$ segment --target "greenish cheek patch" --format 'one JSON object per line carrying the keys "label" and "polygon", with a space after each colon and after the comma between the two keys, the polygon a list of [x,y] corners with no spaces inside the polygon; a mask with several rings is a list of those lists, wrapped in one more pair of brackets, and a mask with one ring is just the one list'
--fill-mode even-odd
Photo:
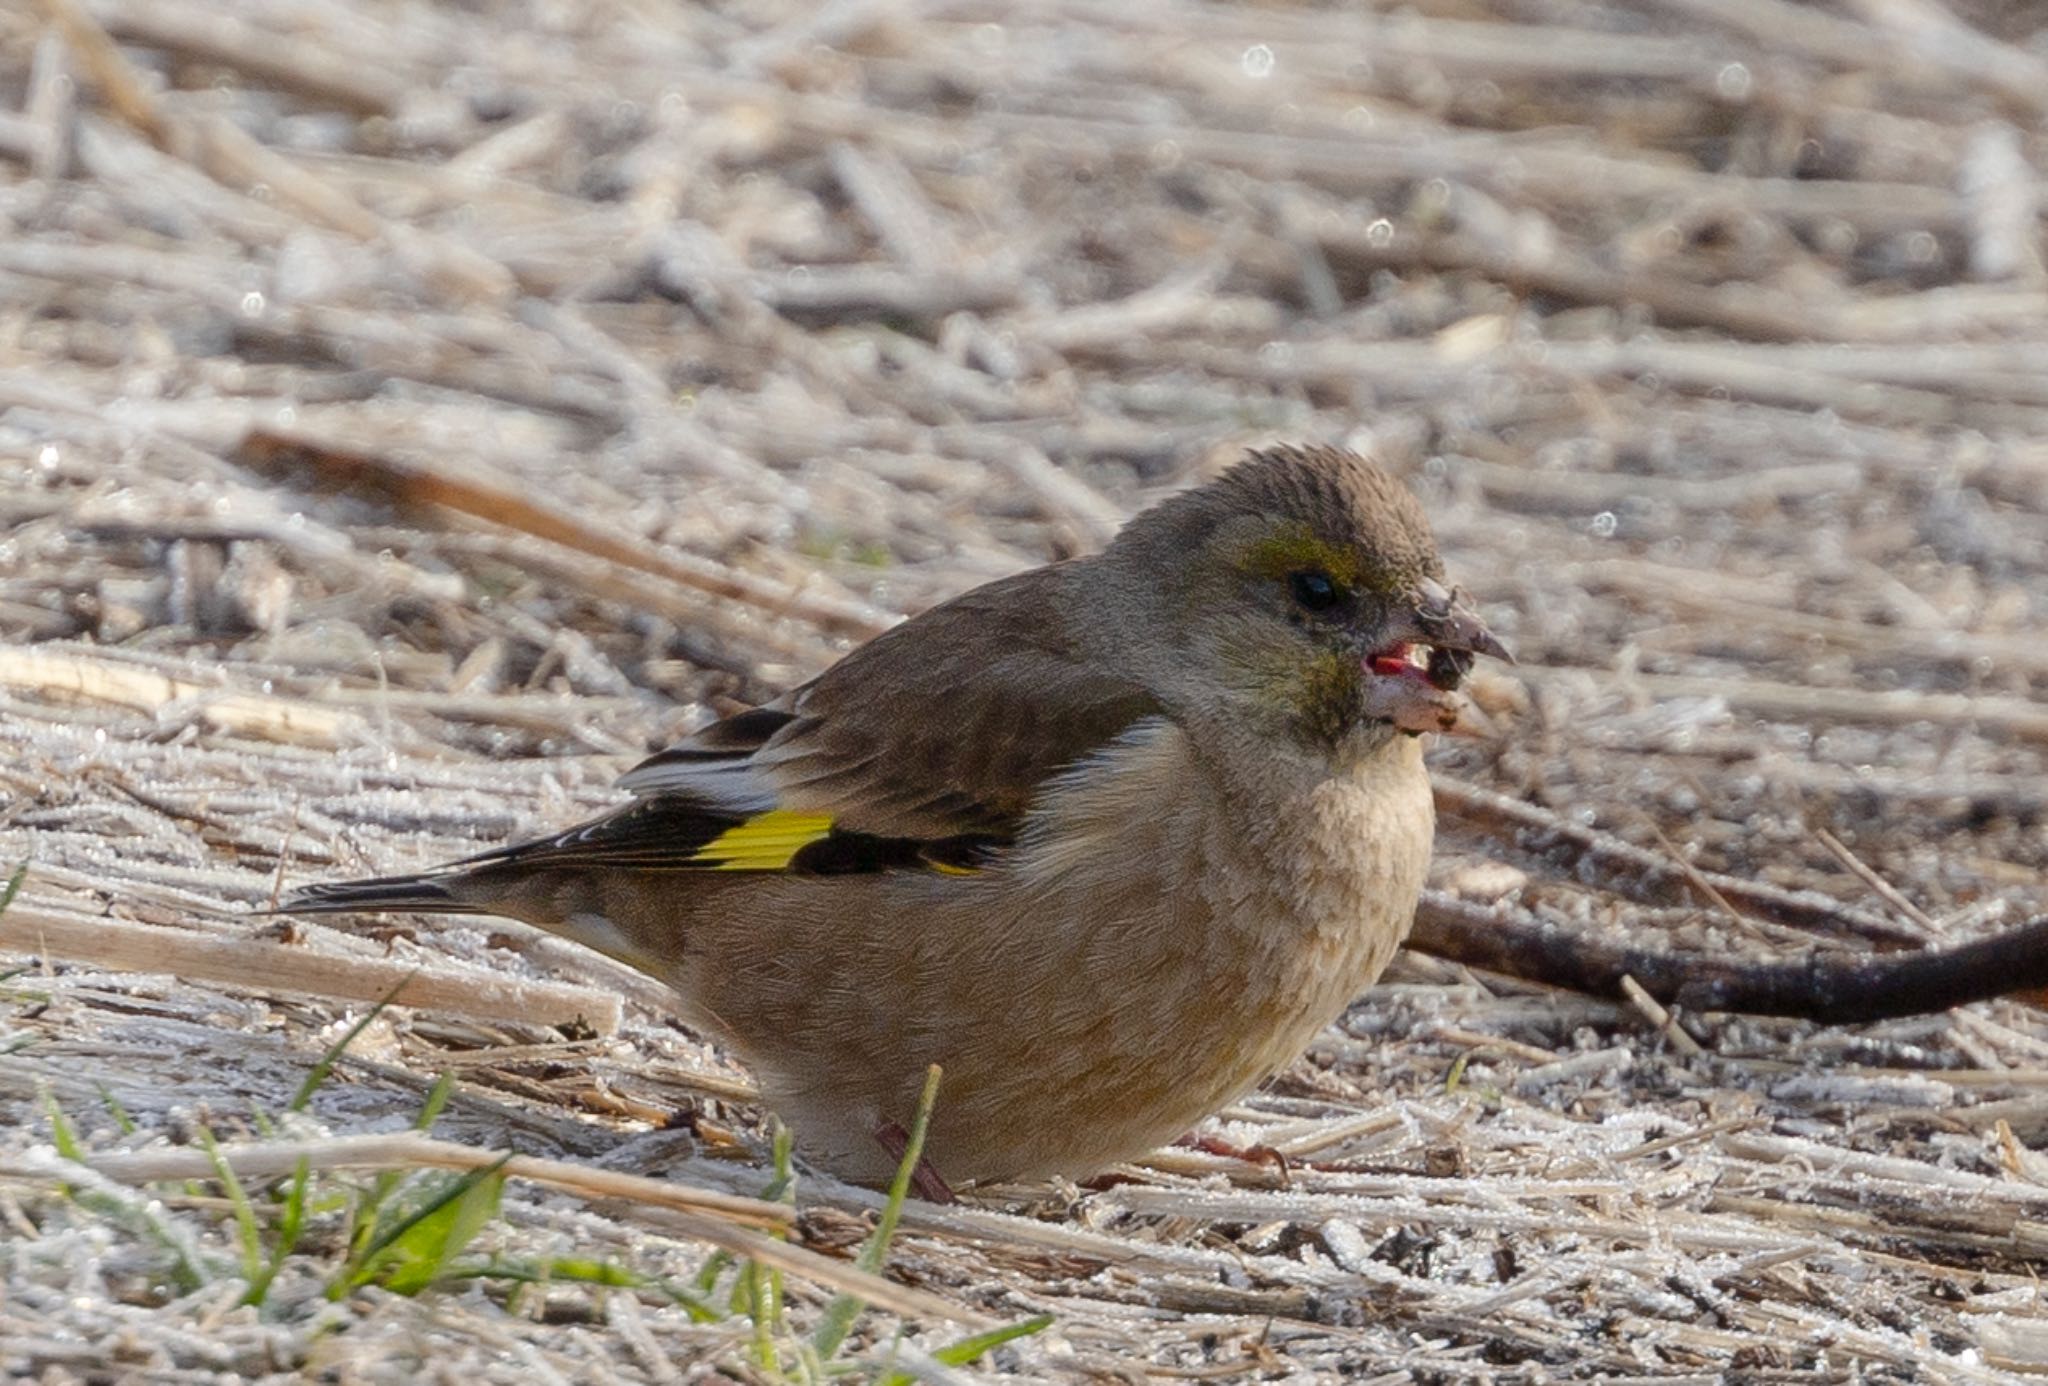
{"label": "greenish cheek patch", "polygon": [[1240,686],[1312,741],[1335,741],[1355,722],[1363,699],[1363,671],[1359,660],[1334,650],[1309,651],[1292,642],[1260,643],[1246,641],[1226,650],[1227,666],[1238,670]]}
{"label": "greenish cheek patch", "polygon": [[1291,691],[1293,711],[1299,724],[1313,736],[1320,739],[1335,740],[1352,724],[1360,707],[1362,678],[1358,661],[1334,653],[1321,653],[1301,667]]}

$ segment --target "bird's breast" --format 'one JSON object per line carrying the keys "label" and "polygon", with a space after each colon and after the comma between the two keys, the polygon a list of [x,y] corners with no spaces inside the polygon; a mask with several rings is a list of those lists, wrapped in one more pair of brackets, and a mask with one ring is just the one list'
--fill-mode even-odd
{"label": "bird's breast", "polygon": [[1123,1070],[1125,1089],[1186,1088],[1190,1105],[1225,1102],[1291,1059],[1382,970],[1408,931],[1430,853],[1434,813],[1417,743],[1407,738],[1350,774],[1262,759],[1236,766],[1164,722],[1142,728],[1049,797],[1014,869],[1039,930],[1020,929],[1064,979],[1049,985],[1071,999],[1077,1029],[1085,1017],[1096,1057]]}

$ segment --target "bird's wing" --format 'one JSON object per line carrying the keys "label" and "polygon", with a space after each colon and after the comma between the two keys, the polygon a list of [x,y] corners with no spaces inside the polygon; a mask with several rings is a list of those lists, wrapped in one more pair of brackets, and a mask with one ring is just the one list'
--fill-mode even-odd
{"label": "bird's wing", "polygon": [[943,868],[972,866],[1009,841],[1046,779],[1109,743],[1136,721],[1161,711],[1147,692],[1086,658],[1065,633],[1058,601],[1067,570],[1057,565],[987,585],[930,611],[861,647],[821,676],[773,703],[720,721],[643,763],[620,781],[642,799],[617,814],[551,841],[583,861],[638,865],[713,865],[729,869],[869,870],[918,862]]}
{"label": "bird's wing", "polygon": [[1025,813],[1049,777],[1104,747],[1160,707],[1143,689],[1090,661],[1068,636],[1061,615],[1071,567],[1059,564],[986,585],[922,614],[859,648],[816,679],[770,704],[725,718],[642,763],[619,781],[637,800],[613,813],[541,840],[515,844],[451,865],[455,873],[511,869],[753,870],[833,874],[909,868],[965,873],[983,865],[1012,841]]}
{"label": "bird's wing", "polygon": [[989,833],[957,833],[941,837],[915,838],[858,832],[839,826],[831,815],[776,808],[746,814],[718,808],[684,794],[653,794],[612,813],[547,838],[514,844],[455,862],[437,872],[481,876],[506,867],[519,872],[590,869],[654,871],[770,871],[825,875],[909,868],[966,873],[976,869],[1009,842],[1007,838]]}

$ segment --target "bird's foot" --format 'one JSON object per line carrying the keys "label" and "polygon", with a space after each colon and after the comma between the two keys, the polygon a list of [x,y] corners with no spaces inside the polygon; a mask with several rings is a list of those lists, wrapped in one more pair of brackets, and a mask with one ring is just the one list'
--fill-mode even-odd
{"label": "bird's foot", "polygon": [[[957,1195],[928,1158],[921,1154],[911,1174],[910,1188],[921,1200],[940,1205],[950,1205],[958,1202]],[[910,1135],[901,1125],[892,1121],[877,1128],[875,1138],[892,1159],[900,1163],[908,1148]]]}
{"label": "bird's foot", "polygon": [[1179,1138],[1174,1145],[1232,1159],[1273,1170],[1284,1187],[1289,1181],[1291,1163],[1286,1155],[1272,1146],[1261,1143],[1241,1147],[1218,1136],[1195,1132]]}

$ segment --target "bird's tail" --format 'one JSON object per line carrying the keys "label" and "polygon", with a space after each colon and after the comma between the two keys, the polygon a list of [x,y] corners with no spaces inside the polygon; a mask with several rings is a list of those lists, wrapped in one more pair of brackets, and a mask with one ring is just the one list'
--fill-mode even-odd
{"label": "bird's tail", "polygon": [[281,902],[276,912],[314,914],[352,912],[409,911],[467,914],[484,912],[479,905],[459,899],[446,883],[446,877],[429,874],[415,874],[319,884],[296,890]]}

